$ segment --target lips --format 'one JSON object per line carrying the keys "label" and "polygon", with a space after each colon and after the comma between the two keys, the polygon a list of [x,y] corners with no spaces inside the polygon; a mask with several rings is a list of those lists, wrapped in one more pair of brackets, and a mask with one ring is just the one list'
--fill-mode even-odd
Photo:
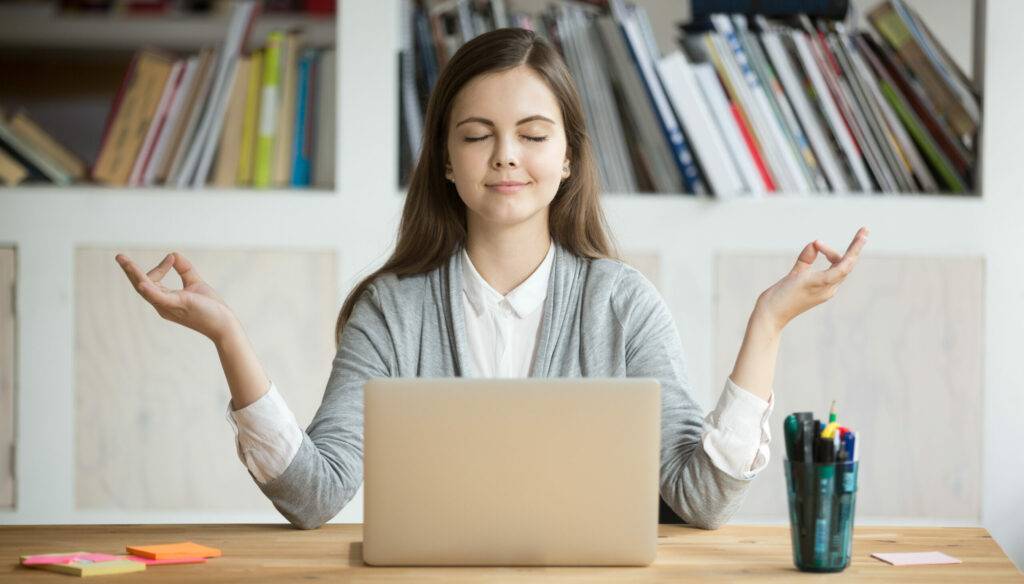
{"label": "lips", "polygon": [[513,194],[523,189],[524,187],[530,183],[518,181],[503,181],[495,183],[487,184],[486,187],[493,191],[504,194]]}

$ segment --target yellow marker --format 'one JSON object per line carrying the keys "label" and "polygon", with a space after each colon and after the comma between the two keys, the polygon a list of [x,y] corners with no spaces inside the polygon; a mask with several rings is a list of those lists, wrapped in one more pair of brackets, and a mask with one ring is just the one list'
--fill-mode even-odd
{"label": "yellow marker", "polygon": [[835,404],[835,400],[833,400],[830,408],[829,423],[822,429],[821,437],[831,439],[838,428],[838,424]]}

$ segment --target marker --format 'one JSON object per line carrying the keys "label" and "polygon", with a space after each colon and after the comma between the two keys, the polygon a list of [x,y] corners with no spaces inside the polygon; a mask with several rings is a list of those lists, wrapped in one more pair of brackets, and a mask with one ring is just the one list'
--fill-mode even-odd
{"label": "marker", "polygon": [[797,445],[799,438],[800,427],[799,422],[795,414],[790,414],[785,418],[783,427],[784,431],[786,453],[790,461],[795,461],[797,454]]}
{"label": "marker", "polygon": [[815,514],[814,530],[813,563],[814,567],[827,567],[829,556],[828,552],[831,532],[832,513],[835,471],[835,458],[834,439],[819,437],[816,441],[818,452],[815,462],[815,475],[817,482],[817,508]]}
{"label": "marker", "polygon": [[829,421],[828,423],[822,431],[821,436],[825,438],[831,438],[838,427],[836,408],[835,404],[837,403],[833,400],[830,408]]}

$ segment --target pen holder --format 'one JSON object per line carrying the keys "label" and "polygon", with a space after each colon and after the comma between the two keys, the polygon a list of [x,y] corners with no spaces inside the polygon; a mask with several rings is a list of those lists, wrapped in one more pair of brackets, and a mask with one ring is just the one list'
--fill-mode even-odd
{"label": "pen holder", "polygon": [[800,571],[821,572],[838,572],[844,570],[850,562],[857,486],[858,461],[829,463],[805,463],[786,460],[785,464],[793,556],[795,565]]}

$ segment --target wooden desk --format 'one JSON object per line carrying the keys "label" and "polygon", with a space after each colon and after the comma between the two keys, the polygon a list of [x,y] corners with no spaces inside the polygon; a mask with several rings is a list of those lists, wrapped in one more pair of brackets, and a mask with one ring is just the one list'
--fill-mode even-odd
{"label": "wooden desk", "polygon": [[[69,576],[18,566],[20,555],[72,551],[123,553],[125,546],[190,540],[222,549],[224,556],[199,565],[154,566],[141,573],[104,577],[101,581],[151,583],[191,581],[214,582],[265,581],[274,583],[325,580],[341,582],[416,582],[428,579],[438,582],[671,582],[712,581],[735,582],[891,581],[910,582],[1024,582],[1023,576],[983,528],[856,527],[851,565],[840,574],[798,573],[792,563],[788,526],[727,526],[713,532],[672,525],[660,525],[658,558],[652,566],[641,568],[382,568],[363,565],[361,558],[362,526],[356,525],[327,525],[317,530],[304,531],[281,525],[0,526],[0,581],[34,582],[39,581],[70,582]],[[957,565],[894,567],[868,556],[875,551],[923,551],[940,550],[964,561]]]}

